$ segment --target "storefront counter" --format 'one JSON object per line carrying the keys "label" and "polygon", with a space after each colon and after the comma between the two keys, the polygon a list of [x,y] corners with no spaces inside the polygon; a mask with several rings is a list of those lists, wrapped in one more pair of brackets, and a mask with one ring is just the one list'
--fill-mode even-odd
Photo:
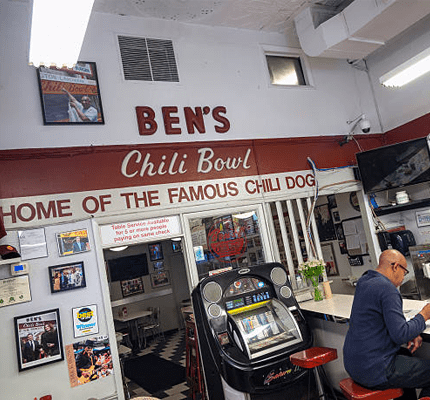
{"label": "storefront counter", "polygon": [[[324,367],[334,388],[339,389],[338,385],[339,381],[349,376],[343,366],[343,346],[346,334],[348,330],[351,311],[354,295],[333,294],[332,298],[316,302],[312,300],[300,303],[300,307],[304,313],[305,317],[310,325],[314,336],[314,345],[336,348],[338,353],[338,359],[326,364]],[[403,304],[406,318],[411,318],[419,312],[426,303],[425,301],[404,299]],[[416,352],[417,356],[430,359],[430,321],[428,321],[426,330],[422,334],[424,345]]]}
{"label": "storefront counter", "polygon": [[[324,320],[339,323],[348,323],[350,317],[354,295],[334,294],[331,299],[326,299],[317,302],[312,300],[300,303],[301,309],[308,315],[314,318],[320,318]],[[405,317],[408,319],[413,317],[428,303],[425,301],[417,300],[403,299],[403,306]],[[430,319],[427,323],[427,328],[422,334],[424,341],[430,342]]]}

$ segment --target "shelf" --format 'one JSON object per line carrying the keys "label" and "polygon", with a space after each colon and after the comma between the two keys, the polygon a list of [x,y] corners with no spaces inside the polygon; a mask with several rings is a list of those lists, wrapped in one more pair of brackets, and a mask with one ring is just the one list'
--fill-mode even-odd
{"label": "shelf", "polygon": [[425,207],[430,206],[430,199],[422,199],[424,200],[411,201],[407,203],[390,206],[384,206],[376,208],[374,208],[374,211],[377,216],[381,216],[390,214],[398,212],[410,210]]}
{"label": "shelf", "polygon": [[19,263],[21,260],[21,258],[14,258],[10,259],[5,259],[7,260],[0,259],[0,265],[5,265],[15,263]]}

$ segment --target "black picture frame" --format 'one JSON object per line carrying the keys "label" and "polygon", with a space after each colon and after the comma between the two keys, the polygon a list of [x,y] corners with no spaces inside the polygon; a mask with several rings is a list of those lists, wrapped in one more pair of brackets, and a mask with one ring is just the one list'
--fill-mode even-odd
{"label": "black picture frame", "polygon": [[143,280],[141,277],[137,277],[132,279],[121,281],[120,282],[122,293],[122,297],[126,297],[138,294],[144,293],[144,289]]}
{"label": "black picture frame", "polygon": [[155,273],[150,274],[151,280],[151,284],[152,288],[157,288],[157,287],[170,285],[170,280],[169,273],[167,270],[163,270]]}
{"label": "black picture frame", "polygon": [[50,283],[51,293],[57,293],[86,287],[86,281],[85,274],[84,265],[83,261],[82,261],[52,266],[48,267],[49,273],[49,279]]}
{"label": "black picture frame", "polygon": [[319,237],[321,242],[333,240],[337,239],[334,225],[331,213],[328,204],[323,204],[315,207],[315,217],[318,230]]}
{"label": "black picture frame", "polygon": [[[64,360],[64,353],[62,339],[59,308],[14,317],[14,324],[18,363],[19,372],[29,369]],[[30,335],[34,342],[34,346],[30,346]]]}
{"label": "black picture frame", "polygon": [[172,249],[173,253],[181,252],[182,250],[182,241],[180,240],[173,240],[171,241],[172,245]]}
{"label": "black picture frame", "polygon": [[[96,125],[105,123],[103,111],[96,64],[95,62],[79,61],[73,68],[61,68],[40,66],[36,71],[38,79],[44,125],[80,125],[87,124]],[[88,97],[89,101],[88,106],[82,105],[82,97]],[[76,103],[76,107],[72,105]]]}
{"label": "black picture frame", "polygon": [[164,261],[157,261],[153,263],[153,271],[156,272],[164,270]]}
{"label": "black picture frame", "polygon": [[161,260],[164,258],[163,255],[162,247],[161,243],[162,242],[148,245],[149,250],[150,260],[153,261]]}

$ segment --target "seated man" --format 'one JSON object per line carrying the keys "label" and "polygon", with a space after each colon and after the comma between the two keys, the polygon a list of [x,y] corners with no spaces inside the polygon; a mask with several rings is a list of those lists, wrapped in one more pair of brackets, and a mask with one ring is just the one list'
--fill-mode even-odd
{"label": "seated man", "polygon": [[[409,321],[405,319],[402,307],[402,297],[397,289],[408,272],[406,258],[396,250],[386,250],[381,254],[377,269],[365,272],[358,282],[351,313],[350,324],[343,348],[345,369],[354,381],[363,386],[374,389],[403,388],[405,393],[400,399],[416,399],[415,388],[422,388],[421,397],[430,396],[430,360],[412,357],[412,354],[422,345],[422,339],[419,334],[426,328],[425,321],[430,318],[430,304],[425,305],[419,313]],[[400,346],[407,343],[407,348]]]}

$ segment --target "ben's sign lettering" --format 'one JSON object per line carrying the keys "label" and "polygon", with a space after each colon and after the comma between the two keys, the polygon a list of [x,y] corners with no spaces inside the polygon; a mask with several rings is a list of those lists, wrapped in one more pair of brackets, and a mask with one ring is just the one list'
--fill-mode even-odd
{"label": "ben's sign lettering", "polygon": [[206,126],[210,126],[214,128],[216,133],[226,133],[230,128],[230,123],[226,116],[226,108],[223,106],[217,106],[212,109],[208,106],[200,107],[186,107],[180,112],[177,106],[165,106],[161,108],[161,116],[156,114],[154,110],[148,106],[137,106],[136,110],[139,134],[145,136],[152,135],[156,133],[159,127],[160,123],[164,124],[165,135],[179,135],[184,133],[179,125],[183,121],[185,121],[186,127],[186,133],[193,135],[196,131],[201,134],[206,133]]}

